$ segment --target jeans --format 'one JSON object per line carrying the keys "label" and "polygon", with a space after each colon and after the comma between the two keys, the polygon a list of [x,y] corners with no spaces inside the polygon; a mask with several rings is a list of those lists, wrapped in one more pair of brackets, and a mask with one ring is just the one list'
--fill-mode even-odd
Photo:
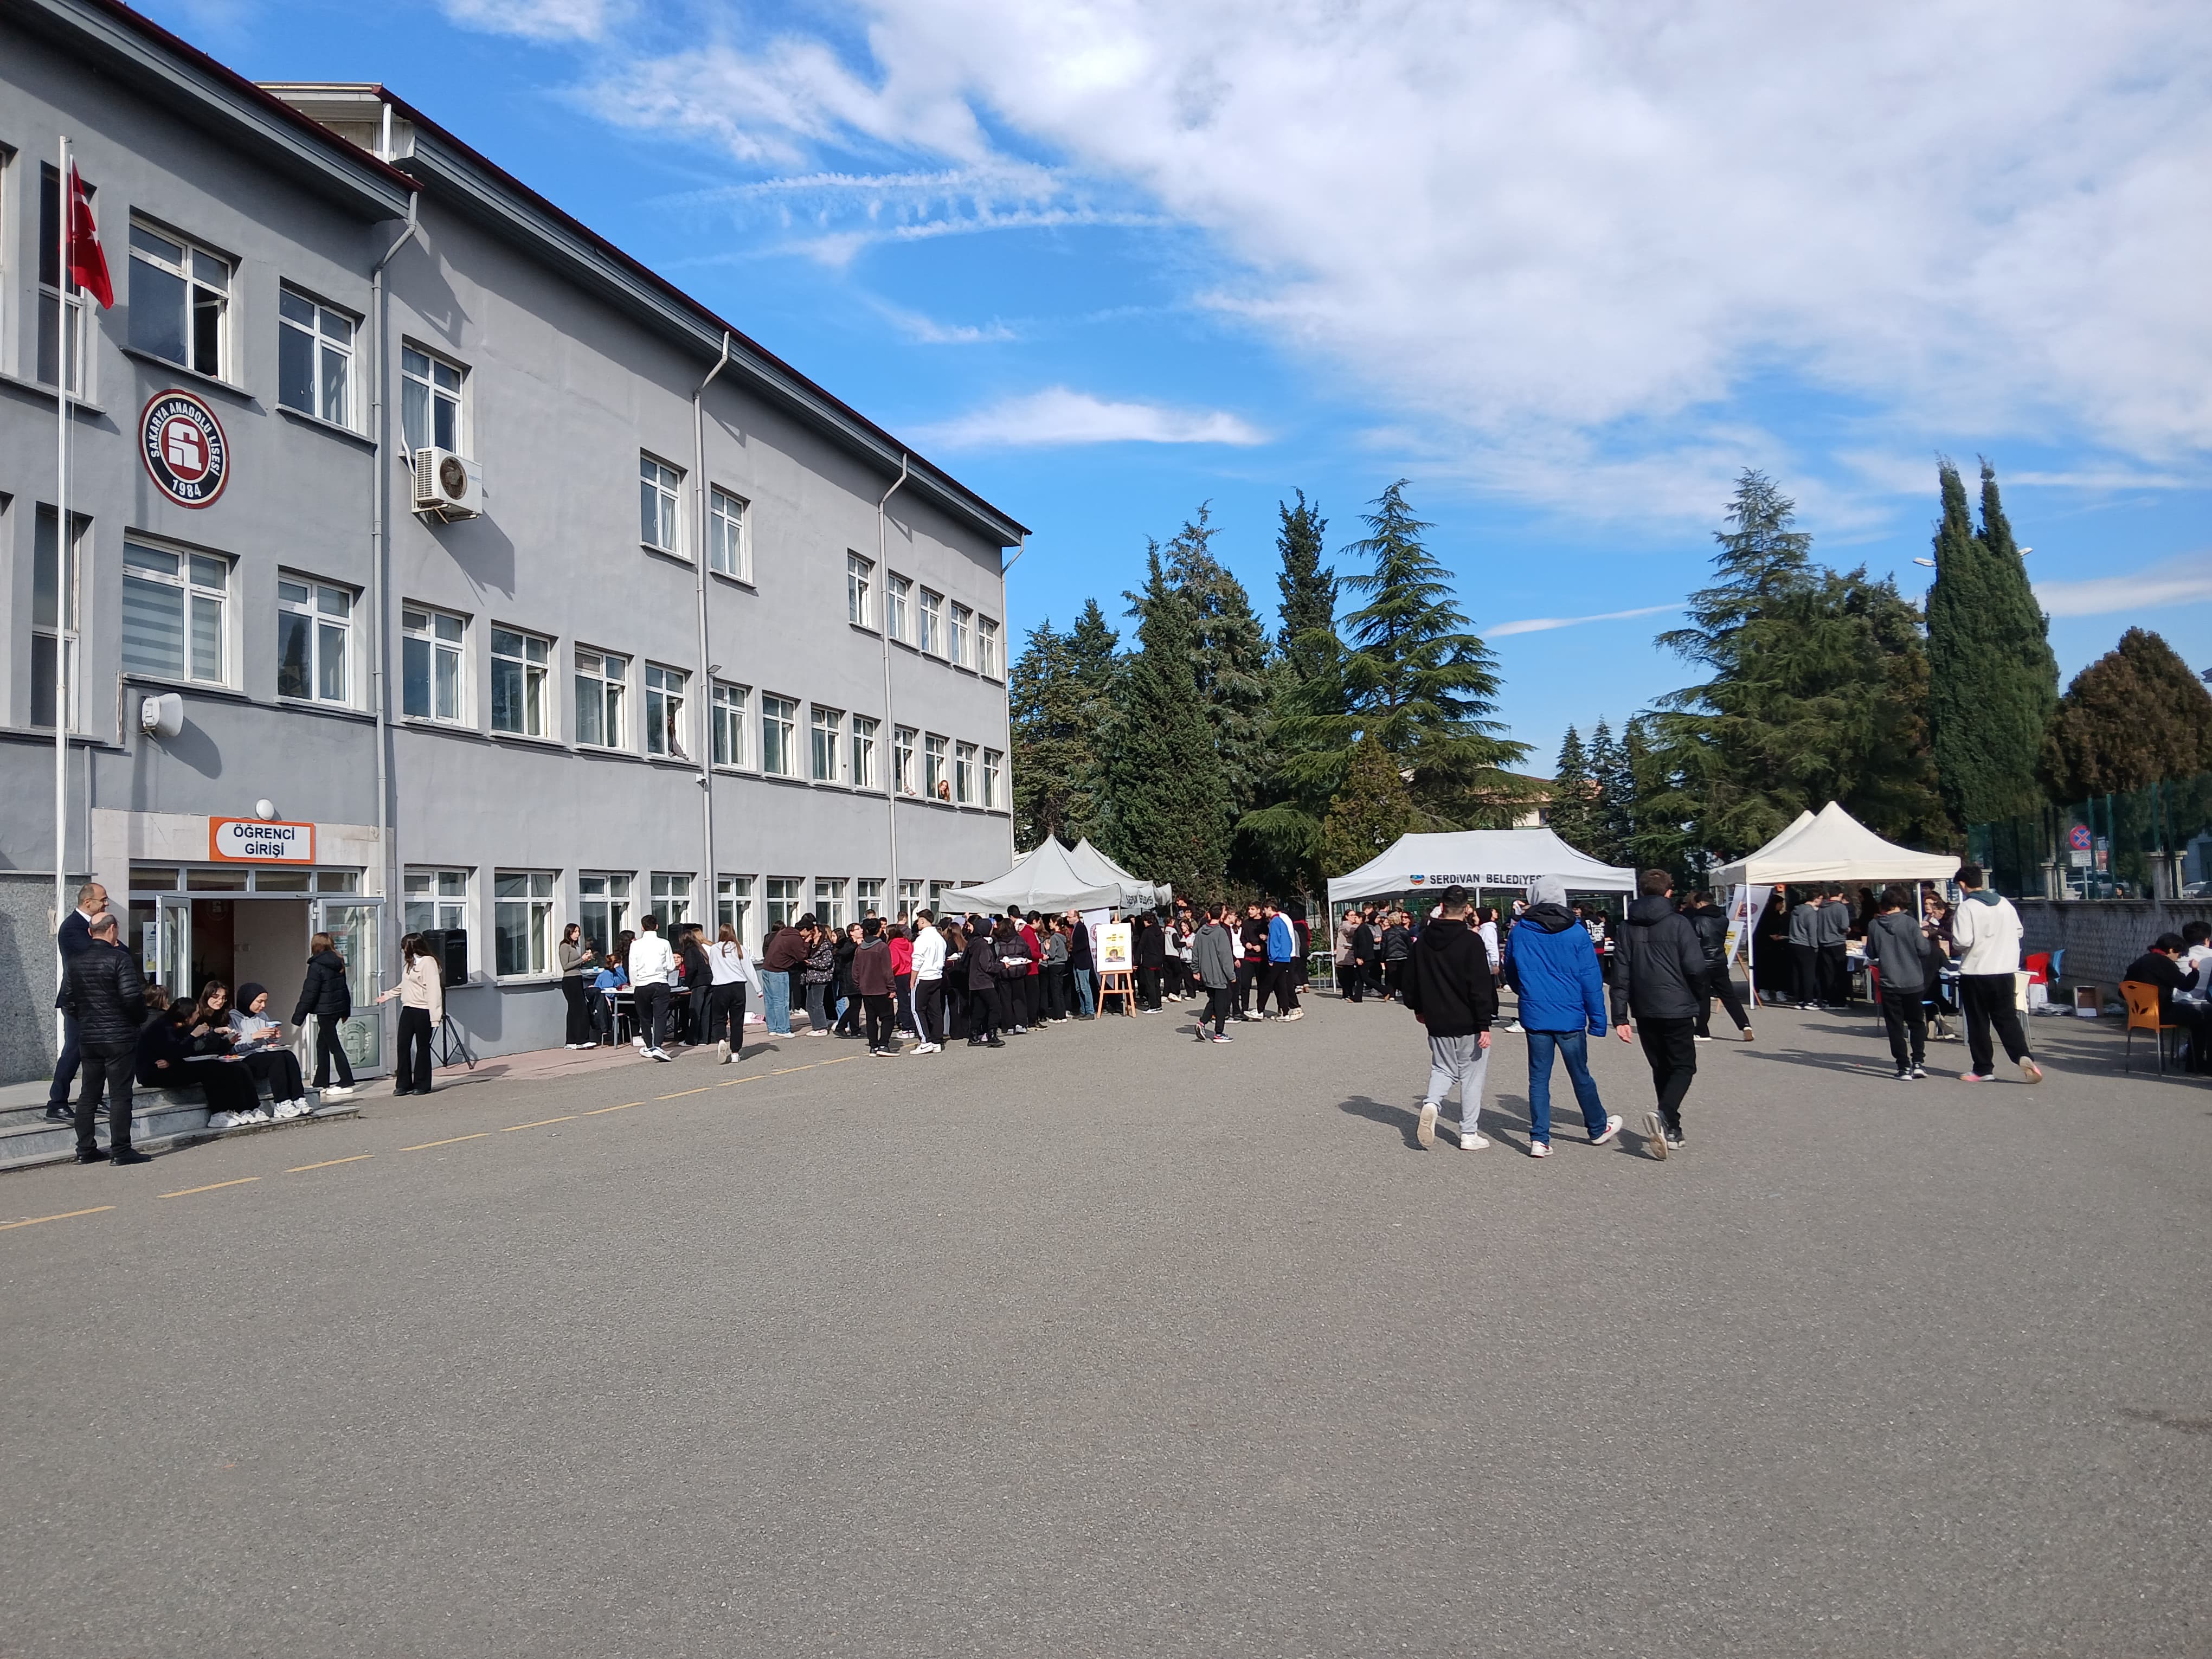
{"label": "jeans", "polygon": [[1557,1032],[1527,1031],[1531,1140],[1548,1145],[1551,1138],[1550,1086],[1554,1051],[1564,1060],[1589,1133],[1593,1139],[1604,1132],[1607,1118],[1596,1085],[1588,1066],[1587,1037],[1584,1031]]}
{"label": "jeans", "polygon": [[808,982],[802,980],[802,991],[805,1008],[810,1022],[810,1035],[824,1035],[829,1030],[830,1023],[830,1008],[831,988],[827,981]]}
{"label": "jeans", "polygon": [[48,1097],[48,1106],[65,1106],[69,1104],[70,1089],[81,1065],[82,1051],[78,1022],[75,1015],[64,1014],[64,1042],[53,1073]]}
{"label": "jeans", "polygon": [[634,1013],[635,1034],[643,1037],[648,1050],[663,1048],[668,1032],[671,994],[669,986],[664,982],[648,982],[634,988]]}
{"label": "jeans", "polygon": [[1480,1032],[1451,1036],[1429,1036],[1431,1071],[1425,1100],[1442,1106],[1455,1085],[1460,1094],[1460,1121],[1463,1133],[1476,1131],[1490,1051],[1482,1044]]}
{"label": "jeans", "polygon": [[404,1006],[400,1009],[398,1027],[398,1055],[395,1079],[396,1089],[411,1093],[428,1093],[432,1085],[432,1028],[428,1008]]}
{"label": "jeans", "polygon": [[1993,1074],[1992,1027],[2002,1040],[2008,1058],[2017,1063],[2030,1054],[2017,1009],[2015,980],[2012,972],[1993,975],[1961,975],[1959,981],[1967,1030],[1971,1070],[1979,1076]]}
{"label": "jeans", "polygon": [[912,994],[912,975],[908,973],[895,975],[895,1021],[898,1032],[911,1032],[914,1029],[914,1000]]}
{"label": "jeans", "polygon": [[762,974],[765,1024],[770,1035],[791,1036],[790,975],[785,971],[763,969]]}
{"label": "jeans", "polygon": [[1899,1071],[1924,1064],[1926,1036],[1925,993],[1917,988],[1908,990],[1893,989],[1885,982],[1881,995],[1881,1006],[1893,1058]]}
{"label": "jeans", "polygon": [[1085,966],[1072,969],[1072,976],[1080,1017],[1088,1019],[1095,1016],[1094,977],[1092,970]]}
{"label": "jeans", "polygon": [[1667,1129],[1679,1133],[1681,1127],[1681,1107],[1697,1071],[1692,1018],[1654,1018],[1646,1017],[1637,1021],[1638,1038],[1652,1074],[1660,1115]]}
{"label": "jeans", "polygon": [[95,1115],[105,1087],[108,1098],[112,1152],[131,1150],[132,1099],[135,1078],[136,1041],[118,1043],[82,1045],[82,1087],[76,1106],[75,1125],[77,1150],[87,1153],[97,1152],[94,1127]]}

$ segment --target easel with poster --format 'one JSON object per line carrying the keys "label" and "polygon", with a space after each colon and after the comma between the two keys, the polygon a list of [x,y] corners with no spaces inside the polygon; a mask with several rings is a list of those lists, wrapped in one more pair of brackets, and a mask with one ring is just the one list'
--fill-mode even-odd
{"label": "easel with poster", "polygon": [[1097,1010],[1103,1015],[1108,998],[1120,996],[1124,1001],[1123,1013],[1133,1013],[1135,1008],[1133,971],[1133,929],[1127,921],[1104,922],[1096,929],[1097,958],[1100,978]]}

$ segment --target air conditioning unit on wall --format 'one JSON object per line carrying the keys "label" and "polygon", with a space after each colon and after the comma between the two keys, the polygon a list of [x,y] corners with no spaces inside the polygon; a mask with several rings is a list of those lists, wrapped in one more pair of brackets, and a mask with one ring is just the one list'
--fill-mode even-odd
{"label": "air conditioning unit on wall", "polygon": [[414,452],[414,508],[418,514],[433,514],[447,520],[468,519],[481,515],[483,494],[481,470],[476,463],[441,448],[426,447]]}

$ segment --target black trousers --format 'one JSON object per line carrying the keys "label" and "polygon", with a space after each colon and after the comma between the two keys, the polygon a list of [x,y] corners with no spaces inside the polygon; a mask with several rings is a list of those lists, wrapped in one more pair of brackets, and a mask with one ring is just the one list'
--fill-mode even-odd
{"label": "black trousers", "polygon": [[1266,996],[1265,963],[1240,958],[1237,966],[1235,990],[1237,1013],[1246,1016],[1254,1012],[1252,1005],[1255,990],[1263,1008]]}
{"label": "black trousers", "polygon": [[634,1034],[644,1037],[648,1049],[663,1048],[667,1038],[671,1008],[671,988],[664,982],[650,982],[634,988],[633,1000]]}
{"label": "black trousers", "polygon": [[1881,994],[1880,1005],[1894,1061],[1899,1069],[1924,1065],[1927,1022],[1922,989],[1898,990],[1884,986]]}
{"label": "black trousers", "polygon": [[895,1023],[898,1030],[902,1032],[912,1030],[913,1007],[912,988],[913,981],[911,973],[895,975]]}
{"label": "black trousers", "polygon": [[1067,1016],[1071,1009],[1072,991],[1069,970],[1065,963],[1048,964],[1042,972],[1045,1017],[1056,1021]]}
{"label": "black trousers", "polygon": [[1820,946],[1821,974],[1828,1001],[1838,1006],[1847,1006],[1850,1000],[1850,978],[1847,946],[1841,944],[1828,944]]}
{"label": "black trousers", "polygon": [[1729,963],[1716,963],[1708,967],[1695,1034],[1699,1036],[1709,1036],[1711,1002],[1716,996],[1720,1000],[1725,1011],[1739,1030],[1748,1028],[1748,1019],[1743,1005],[1735,994]]}
{"label": "black trousers", "polygon": [[[250,1061],[235,1063],[210,1056],[188,1060],[182,1075],[173,1079],[179,1084],[200,1085],[210,1114],[226,1111],[237,1114],[258,1109],[259,1097]],[[296,1087],[291,1095],[273,1094],[275,1099],[297,1098],[302,1091]],[[288,1055],[293,1060],[293,1079],[298,1079],[297,1058]]]}
{"label": "black trousers", "polygon": [[137,1044],[135,1039],[118,1043],[81,1044],[82,1086],[75,1108],[75,1126],[77,1151],[88,1153],[98,1151],[94,1131],[95,1112],[105,1090],[108,1100],[112,1152],[131,1149],[132,1103]]}
{"label": "black trousers", "polygon": [[1801,1004],[1818,1003],[1822,996],[1820,951],[1818,945],[1793,944],[1788,946],[1794,969],[1794,986],[1796,1000]]}
{"label": "black trousers", "polygon": [[867,994],[861,999],[867,1043],[871,1052],[894,1048],[894,997],[889,994]]}
{"label": "black trousers", "polygon": [[1653,1077],[1660,1115],[1667,1128],[1680,1133],[1682,1107],[1696,1072],[1693,1018],[1686,1017],[1672,1018],[1641,1018],[1638,1023],[1638,1038]]}
{"label": "black trousers", "polygon": [[1298,989],[1301,964],[1296,962],[1278,962],[1268,964],[1271,986],[1279,1012],[1286,1014],[1299,1009]]}
{"label": "black trousers", "polygon": [[266,1082],[272,1102],[301,1099],[305,1092],[298,1057],[285,1048],[256,1051],[241,1058],[245,1070],[258,1083]]}
{"label": "black trousers", "polygon": [[433,1029],[428,1008],[402,1006],[398,1024],[398,1052],[394,1087],[412,1093],[428,1093],[432,1086],[432,1044]]}
{"label": "black trousers", "polygon": [[708,994],[706,1028],[701,1041],[708,1043],[727,1040],[734,1054],[741,1051],[747,988],[741,980],[712,986]]}
{"label": "black trousers", "polygon": [[918,981],[915,984],[914,997],[917,1032],[922,1042],[941,1045],[949,1035],[945,1024],[945,985],[941,976],[935,979]]}
{"label": "black trousers", "polygon": [[64,1014],[64,1042],[51,1082],[48,1102],[49,1106],[65,1106],[69,1104],[70,1087],[77,1074],[82,1060],[82,1049],[77,1018],[72,1014]]}
{"label": "black trousers", "polygon": [[995,1041],[998,1014],[998,996],[994,987],[972,988],[969,994],[968,1040],[972,1043]]}
{"label": "black trousers", "polygon": [[313,1086],[319,1091],[327,1085],[331,1068],[335,1066],[339,1087],[351,1088],[354,1081],[349,1061],[342,1044],[339,1022],[318,1017]]}
{"label": "black trousers", "polygon": [[2002,1040],[2008,1058],[2016,1062],[2030,1054],[2017,1008],[2014,976],[2009,973],[1992,975],[1960,975],[1959,981],[1967,1031],[1971,1069],[1978,1075],[1990,1076],[1994,1071],[1992,1028]]}
{"label": "black trousers", "polygon": [[1133,971],[1139,1006],[1156,1010],[1161,1006],[1162,969],[1139,967]]}
{"label": "black trousers", "polygon": [[1221,1035],[1230,1011],[1234,993],[1231,987],[1206,987],[1206,1006],[1200,1019],[1201,1035],[1205,1021],[1209,1018],[1212,1021],[1214,1035]]}
{"label": "black trousers", "polygon": [[571,974],[562,976],[561,982],[566,1003],[566,1042],[571,1044],[586,1043],[594,1040],[589,1000],[593,994],[587,976]]}
{"label": "black trousers", "polygon": [[1397,999],[1401,995],[1405,962],[1401,959],[1387,961],[1384,965],[1384,977],[1383,994],[1386,999]]}

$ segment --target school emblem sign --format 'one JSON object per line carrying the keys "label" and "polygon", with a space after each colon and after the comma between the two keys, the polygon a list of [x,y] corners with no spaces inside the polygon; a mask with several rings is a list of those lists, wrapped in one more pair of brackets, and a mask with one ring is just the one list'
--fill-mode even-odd
{"label": "school emblem sign", "polygon": [[179,388],[156,393],[146,404],[141,421],[141,454],[154,484],[170,500],[188,508],[207,507],[220,495],[228,478],[228,441],[215,412],[199,397]]}

